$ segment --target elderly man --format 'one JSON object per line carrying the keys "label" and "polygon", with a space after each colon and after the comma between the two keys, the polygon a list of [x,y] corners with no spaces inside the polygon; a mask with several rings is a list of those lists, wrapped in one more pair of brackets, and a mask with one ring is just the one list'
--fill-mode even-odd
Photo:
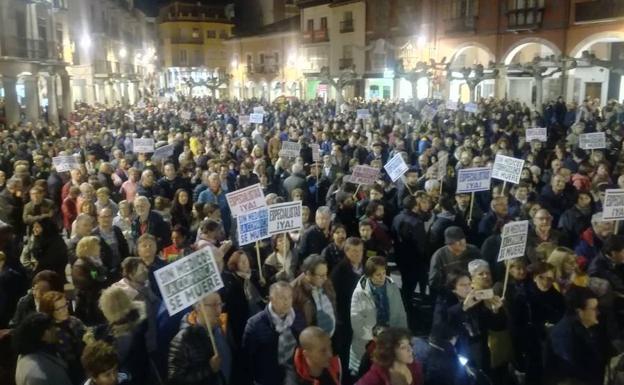
{"label": "elderly man", "polygon": [[321,254],[322,250],[329,245],[330,241],[329,236],[329,230],[331,218],[331,210],[326,206],[321,206],[316,211],[315,220],[315,224],[306,229],[302,235],[300,242],[298,253],[298,257],[294,267],[295,274],[298,274],[299,268],[305,259],[312,254]]}
{"label": "elderly man", "polygon": [[560,217],[567,208],[572,207],[574,203],[566,191],[566,176],[561,175],[561,172],[553,177],[550,184],[545,186],[544,187],[538,197],[538,201],[542,207],[546,209],[553,217],[554,222],[558,223]]}
{"label": "elderly man", "polygon": [[555,246],[570,246],[564,234],[552,227],[553,218],[548,211],[544,209],[541,209],[536,212],[528,232],[526,250],[526,254],[532,263],[538,261],[540,258],[536,249],[540,245],[544,243],[549,243]]}
{"label": "elderly man", "polygon": [[439,291],[446,283],[448,273],[454,270],[466,270],[470,261],[481,258],[480,250],[475,246],[466,243],[466,238],[462,228],[455,226],[451,226],[445,230],[444,234],[446,246],[442,247],[435,252],[432,257],[429,273],[429,284],[432,291]]}
{"label": "elderly man", "polygon": [[44,219],[49,219],[54,218],[56,212],[54,203],[51,200],[44,198],[45,193],[43,189],[37,186],[33,186],[29,191],[30,201],[24,206],[23,217],[23,222],[29,226],[35,222]]}
{"label": "elderly man", "polygon": [[210,203],[218,204],[226,234],[229,234],[231,227],[231,218],[229,206],[226,199],[226,193],[222,188],[221,181],[218,173],[212,173],[207,177],[208,188],[201,192],[198,197],[198,202],[203,204]]}
{"label": "elderly man", "polygon": [[159,251],[171,243],[170,235],[170,226],[164,220],[161,215],[151,210],[151,205],[147,197],[143,196],[135,197],[134,205],[136,216],[132,223],[132,234],[135,241],[142,235],[147,233],[152,235],[156,238]]}
{"label": "elderly man", "polygon": [[150,203],[153,204],[155,196],[163,196],[162,190],[159,185],[155,183],[155,179],[154,172],[149,169],[145,169],[141,175],[140,181],[137,187],[136,194],[140,196],[148,197]]}
{"label": "elderly man", "polygon": [[304,171],[302,164],[297,162],[291,166],[291,174],[284,180],[282,185],[284,190],[282,194],[285,198],[289,199],[291,196],[293,190],[297,189],[301,189],[304,193],[303,201],[307,203],[307,194],[308,188]]}
{"label": "elderly man", "polygon": [[265,309],[248,320],[243,336],[242,345],[250,370],[251,379],[255,385],[269,385],[282,384],[284,379],[286,367],[291,366],[298,336],[305,326],[305,322],[302,316],[293,309],[293,289],[287,282],[279,281],[271,285],[269,292],[269,303]]}
{"label": "elderly man", "polygon": [[478,233],[482,240],[483,240],[492,234],[500,231],[505,224],[511,220],[508,213],[508,198],[504,196],[497,196],[491,199],[490,210],[485,216],[483,216],[478,226]]}
{"label": "elderly man", "polygon": [[174,197],[175,192],[179,189],[191,190],[186,182],[178,173],[173,163],[169,162],[164,165],[164,176],[158,180],[158,186],[161,188],[162,196],[172,201]]}
{"label": "elderly man", "polygon": [[591,262],[601,251],[604,243],[608,237],[614,233],[615,226],[613,221],[607,221],[602,219],[602,212],[598,212],[593,215],[591,221],[591,227],[582,232],[578,241],[575,246],[575,254],[581,257],[584,257],[587,262]]}
{"label": "elderly man", "polygon": [[293,365],[288,367],[284,385],[314,385],[318,384],[329,385],[341,385],[341,363],[338,357],[333,355],[331,338],[325,331],[320,328],[313,326],[309,326],[301,332],[299,339],[299,346],[295,352]]}

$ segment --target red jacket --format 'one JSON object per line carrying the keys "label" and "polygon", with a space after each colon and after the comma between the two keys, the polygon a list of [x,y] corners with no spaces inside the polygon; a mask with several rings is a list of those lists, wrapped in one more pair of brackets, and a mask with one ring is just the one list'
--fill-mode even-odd
{"label": "red jacket", "polygon": [[[370,369],[355,385],[391,385],[390,377],[388,369],[382,367],[376,364],[373,364]],[[424,378],[421,363],[414,361],[408,365],[412,375],[412,383],[409,385],[422,385],[424,382]]]}
{"label": "red jacket", "polygon": [[[319,385],[320,381],[309,374],[309,368],[305,359],[301,348],[297,348],[294,355],[293,362],[293,366],[287,370],[286,377],[284,383],[286,385]],[[330,361],[329,367],[326,369],[333,381],[335,385],[341,385],[341,365],[340,360],[337,356],[333,356]]]}
{"label": "red jacket", "polygon": [[64,228],[69,232],[71,232],[72,224],[78,215],[77,200],[72,198],[68,196],[63,200],[61,208],[63,219]]}

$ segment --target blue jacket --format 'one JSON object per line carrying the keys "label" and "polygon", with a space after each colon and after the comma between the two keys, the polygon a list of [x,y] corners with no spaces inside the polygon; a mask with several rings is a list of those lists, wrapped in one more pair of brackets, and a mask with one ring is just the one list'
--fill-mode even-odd
{"label": "blue jacket", "polygon": [[198,197],[198,202],[203,204],[208,203],[213,203],[218,205],[220,210],[223,223],[225,231],[229,232],[231,225],[230,210],[226,199],[225,192],[221,190],[217,196],[211,189],[207,188],[200,193]]}
{"label": "blue jacket", "polygon": [[[242,343],[243,350],[248,364],[249,372],[254,384],[261,385],[267,385],[282,384],[284,380],[285,368],[279,365],[278,360],[278,342],[279,334],[276,332],[267,306],[263,311],[255,315],[248,320],[243,336]],[[294,321],[291,330],[294,336],[298,339],[299,335],[306,325],[304,320],[301,314],[296,312]]]}

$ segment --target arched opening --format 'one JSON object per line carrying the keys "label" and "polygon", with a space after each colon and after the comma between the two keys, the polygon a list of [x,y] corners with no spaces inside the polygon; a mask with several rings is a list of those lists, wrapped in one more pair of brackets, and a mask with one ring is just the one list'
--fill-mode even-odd
{"label": "arched opening", "polygon": [[[495,62],[495,56],[488,48],[480,44],[474,43],[469,43],[459,47],[451,58],[450,63],[449,70],[455,73],[463,68],[471,68],[480,64],[487,68],[490,62]],[[459,79],[451,79],[449,83],[449,100],[466,102],[470,102],[470,90],[467,83],[463,80]],[[495,79],[488,79],[480,83],[475,90],[476,98],[494,96],[495,86]]]}

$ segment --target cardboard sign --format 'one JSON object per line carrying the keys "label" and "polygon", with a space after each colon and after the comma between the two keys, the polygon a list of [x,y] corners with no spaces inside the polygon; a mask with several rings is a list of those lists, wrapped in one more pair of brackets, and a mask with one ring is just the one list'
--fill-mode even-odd
{"label": "cardboard sign", "polygon": [[320,160],[320,145],[315,143],[310,144],[310,146],[312,150],[312,157],[314,162],[319,162]]}
{"label": "cardboard sign", "polygon": [[260,184],[256,184],[251,186],[226,194],[226,198],[232,214],[235,217],[244,213],[252,211],[262,207],[266,207],[266,201]]}
{"label": "cardboard sign", "polygon": [[516,184],[520,183],[519,182],[524,163],[524,160],[497,154],[496,156],[494,165],[492,171],[492,178],[501,180]]}
{"label": "cardboard sign", "polygon": [[601,149],[606,148],[606,137],[604,132],[597,132],[595,133],[587,133],[579,135],[579,148],[587,150],[597,149]]}
{"label": "cardboard sign", "polygon": [[136,153],[153,153],[154,151],[154,139],[152,138],[134,138],[132,144],[133,142],[133,152]]}
{"label": "cardboard sign", "polygon": [[263,106],[257,106],[253,108],[253,113],[260,114],[264,114],[265,111],[264,110]]}
{"label": "cardboard sign", "polygon": [[249,122],[251,123],[262,124],[263,122],[263,118],[264,114],[262,113],[251,113],[249,117]]}
{"label": "cardboard sign", "polygon": [[478,106],[476,103],[470,102],[471,103],[467,103],[464,105],[464,109],[466,112],[473,113],[477,113],[478,111]]}
{"label": "cardboard sign", "polygon": [[368,109],[357,109],[356,112],[357,119],[366,119],[370,118],[370,113]]}
{"label": "cardboard sign", "polygon": [[239,246],[241,246],[256,242],[269,237],[268,228],[268,210],[265,206],[261,208],[241,214],[236,217],[237,223],[238,240]]}
{"label": "cardboard sign", "polygon": [[240,115],[238,121],[240,126],[241,125],[248,125],[250,122],[250,116],[248,115]]}
{"label": "cardboard sign", "polygon": [[64,172],[69,171],[73,169],[80,169],[80,164],[78,160],[75,156],[70,155],[68,156],[58,156],[52,158],[52,162],[57,172]]}
{"label": "cardboard sign", "polygon": [[279,156],[280,156],[288,158],[295,158],[299,156],[300,156],[301,146],[300,144],[296,142],[284,141],[282,144],[281,151],[280,149]]}
{"label": "cardboard sign", "polygon": [[196,303],[208,294],[218,290],[224,286],[217,264],[210,248],[203,248],[166,266],[156,270],[154,274],[156,281],[169,315],[173,315]]}
{"label": "cardboard sign", "polygon": [[387,162],[384,168],[390,177],[393,182],[396,182],[409,168],[400,154],[401,153],[397,153],[394,157]]}
{"label": "cardboard sign", "polygon": [[522,221],[510,222],[503,227],[501,245],[497,261],[499,262],[524,256],[525,253],[529,222],[526,220]]}
{"label": "cardboard sign", "polygon": [[525,142],[529,143],[534,140],[537,140],[541,142],[547,142],[547,128],[543,127],[540,127],[536,128],[532,128],[526,129],[525,138]]}
{"label": "cardboard sign", "polygon": [[286,202],[272,205],[268,207],[268,231],[269,235],[279,234],[295,230],[300,230],[302,227],[302,204],[300,200],[296,202]]}
{"label": "cardboard sign", "polygon": [[172,156],[174,152],[174,145],[172,144],[168,144],[155,149],[153,155],[152,154],[152,159],[156,160],[157,159],[166,159]]}
{"label": "cardboard sign", "polygon": [[355,166],[349,179],[349,182],[356,184],[369,185],[374,184],[378,177],[379,171],[377,168],[372,167],[365,165],[358,165]]}
{"label": "cardboard sign", "polygon": [[491,169],[488,167],[480,167],[480,168],[458,169],[457,186],[456,193],[469,193],[481,191],[486,191],[490,189],[491,179]]}
{"label": "cardboard sign", "polygon": [[624,189],[606,189],[605,192],[605,196],[603,206],[603,220],[620,220],[624,219]]}

